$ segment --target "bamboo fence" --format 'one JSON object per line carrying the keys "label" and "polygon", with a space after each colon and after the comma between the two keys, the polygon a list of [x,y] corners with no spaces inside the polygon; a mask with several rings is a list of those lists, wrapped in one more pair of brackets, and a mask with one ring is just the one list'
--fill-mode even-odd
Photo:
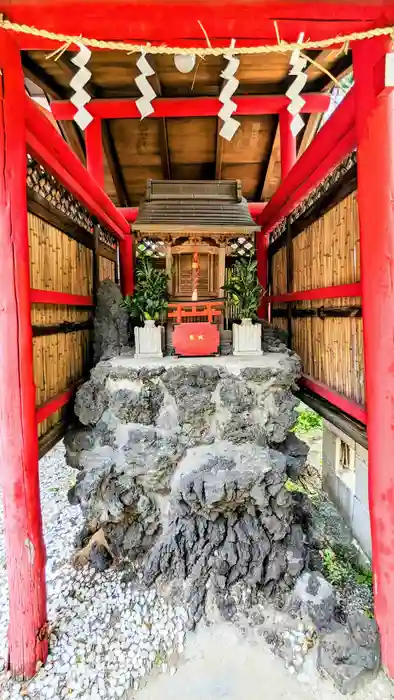
{"label": "bamboo fence", "polygon": [[106,280],[115,281],[115,263],[110,260],[106,258],[100,257],[99,260],[99,278],[100,282]]}
{"label": "bamboo fence", "polygon": [[[60,230],[46,222],[34,214],[28,213],[31,288],[41,290],[49,290],[87,296],[92,296],[93,268],[93,252],[68,236]],[[80,330],[66,333],[62,332],[33,337],[33,357],[37,407],[59,394],[67,390],[86,374],[90,361],[90,330]],[[33,327],[46,326],[56,326],[63,323],[79,323],[90,320],[91,311],[83,308],[46,304],[32,304],[31,317]],[[61,409],[37,426],[40,438],[62,418],[65,409]],[[111,274],[111,269],[103,266],[103,274],[107,275]]]}
{"label": "bamboo fence", "polygon": [[[360,282],[360,250],[358,214],[356,193],[352,193],[314,222],[292,240],[293,272],[290,291],[298,291]],[[301,356],[304,373],[326,384],[331,388],[359,403],[364,403],[364,371],[362,317],[293,317],[291,323],[292,348]],[[272,258],[272,295],[287,293],[286,247],[282,247]],[[360,297],[343,297],[338,299],[331,299],[293,302],[293,309],[361,307]],[[273,318],[274,325],[282,329],[288,329],[288,318]],[[287,305],[274,304],[273,309],[287,308]]]}

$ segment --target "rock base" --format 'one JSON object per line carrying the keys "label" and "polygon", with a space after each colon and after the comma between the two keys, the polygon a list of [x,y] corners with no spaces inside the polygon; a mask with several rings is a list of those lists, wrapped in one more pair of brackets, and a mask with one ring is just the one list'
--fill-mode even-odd
{"label": "rock base", "polygon": [[289,474],[298,473],[305,462],[307,449],[295,436],[287,433],[296,420],[296,401],[291,390],[301,370],[298,358],[288,352],[277,352],[251,360],[232,357],[181,359],[166,358],[141,364],[137,359],[124,356],[96,365],[88,382],[79,389],[74,409],[82,425],[66,438],[68,463],[79,470],[75,487],[70,492],[70,501],[80,504],[85,517],[85,526],[80,538],[81,546],[101,528],[113,557],[141,558],[146,582],[151,584],[159,577],[182,585],[188,604],[190,626],[194,625],[203,614],[208,589],[212,590],[219,605],[224,604],[228,591],[240,580],[250,587],[260,587],[266,595],[291,587],[305,565],[306,553],[302,528],[296,521],[293,497],[284,487]]}

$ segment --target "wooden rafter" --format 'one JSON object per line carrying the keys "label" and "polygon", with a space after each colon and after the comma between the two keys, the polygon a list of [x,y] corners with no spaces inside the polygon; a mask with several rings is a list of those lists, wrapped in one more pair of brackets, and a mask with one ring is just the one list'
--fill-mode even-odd
{"label": "wooden rafter", "polygon": [[[173,98],[159,97],[154,100],[155,111],[147,118],[180,117],[201,117],[216,116],[222,105],[217,97],[203,97],[183,97]],[[232,99],[237,106],[237,116],[260,116],[266,114],[278,114],[289,102],[287,96],[280,95],[234,95]],[[140,114],[136,104],[136,98],[126,98],[122,99],[94,99],[86,106],[91,115],[106,119],[140,119]],[[329,105],[329,96],[319,93],[301,94],[306,102],[301,109],[301,113],[320,113],[326,111]],[[58,119],[73,119],[76,109],[70,101],[60,101],[51,105],[54,116]]]}
{"label": "wooden rafter", "polygon": [[279,120],[275,129],[268,166],[265,175],[263,185],[261,192],[261,201],[268,201],[273,195],[279,186],[281,178],[281,164],[280,141],[280,135]]}
{"label": "wooden rafter", "polygon": [[[269,162],[267,168],[261,193],[261,200],[266,201],[270,199],[278,188],[281,178],[280,145],[279,125],[274,134]],[[351,59],[349,55],[339,57],[335,64],[332,65],[335,58],[339,56],[339,49],[328,49],[321,52],[314,58],[315,62],[328,69],[337,80],[345,76],[351,69]],[[305,89],[306,94],[309,91],[317,92],[330,90],[334,84],[330,77],[323,73],[313,64],[309,64],[305,70],[308,77],[308,81]],[[322,118],[322,113],[316,112],[307,116],[306,125],[302,133],[301,140],[298,151],[298,157],[303,153],[310,144],[317,132]],[[282,83],[282,90],[284,93],[288,86],[288,78]]]}
{"label": "wooden rafter", "polygon": [[103,120],[102,123],[102,129],[103,147],[107,161],[110,170],[118,200],[119,206],[126,207],[130,206],[130,201],[118,156],[113,136],[111,130],[110,122]]}
{"label": "wooden rafter", "polygon": [[[61,85],[40,66],[26,53],[22,53],[22,63],[25,76],[27,77],[45,93],[50,100],[67,99],[69,96],[69,91]],[[85,155],[83,138],[76,124],[72,122],[59,122],[59,127],[63,136],[73,150],[83,163],[85,161]]]}
{"label": "wooden rafter", "polygon": [[224,140],[219,134],[221,127],[221,121],[218,117],[217,121],[216,138],[216,145],[215,168],[215,179],[220,181],[221,177],[223,157],[224,145]]}
{"label": "wooden rafter", "polygon": [[[159,120],[159,145],[161,157],[163,174],[165,179],[171,179],[171,165],[168,142],[167,119],[164,117]],[[151,65],[155,70],[155,72],[152,78],[154,83],[153,87],[158,97],[162,97],[162,87],[160,79],[157,72],[156,62],[153,56],[149,56],[149,61]]]}
{"label": "wooden rafter", "polygon": [[[310,114],[307,119],[306,126],[303,132],[298,151],[298,158],[306,150],[315,136],[319,128],[322,118],[322,114]],[[338,80],[346,76],[352,69],[351,56],[350,54],[339,57],[335,65],[330,68],[330,73]],[[318,78],[312,82],[313,90],[317,89],[326,92],[332,89],[334,83],[330,77],[325,74],[320,73]],[[338,55],[338,50],[323,50],[314,60],[325,67],[332,62],[332,55]],[[308,80],[310,81],[318,70],[312,65],[307,68]]]}
{"label": "wooden rafter", "polygon": [[[119,205],[122,206],[129,206],[130,203],[117,152],[110,125],[107,121],[102,120],[102,142],[105,155],[114,185]],[[70,81],[75,74],[76,69],[64,53],[57,61]],[[85,88],[91,98],[96,98],[99,93],[99,89],[91,79]]]}

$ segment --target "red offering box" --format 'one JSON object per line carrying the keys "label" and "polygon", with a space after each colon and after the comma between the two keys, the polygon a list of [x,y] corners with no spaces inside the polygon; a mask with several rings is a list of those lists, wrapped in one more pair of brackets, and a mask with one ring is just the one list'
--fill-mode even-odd
{"label": "red offering box", "polygon": [[177,355],[186,356],[209,356],[217,353],[219,348],[220,338],[218,329],[215,324],[206,322],[194,322],[190,323],[182,323],[175,326],[172,339],[174,348]]}

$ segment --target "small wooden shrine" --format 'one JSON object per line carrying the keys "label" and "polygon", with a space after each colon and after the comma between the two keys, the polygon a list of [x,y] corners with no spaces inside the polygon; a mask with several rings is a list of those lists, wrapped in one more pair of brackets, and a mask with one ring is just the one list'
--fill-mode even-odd
{"label": "small wooden shrine", "polygon": [[247,201],[242,195],[241,181],[237,180],[193,181],[148,180],[145,199],[141,203],[133,229],[136,236],[136,251],[149,254],[156,259],[158,267],[165,267],[169,280],[169,293],[171,301],[208,301],[224,297],[223,287],[226,277],[226,270],[232,263],[235,257],[253,254],[255,247],[254,235],[259,229],[249,212]]}

